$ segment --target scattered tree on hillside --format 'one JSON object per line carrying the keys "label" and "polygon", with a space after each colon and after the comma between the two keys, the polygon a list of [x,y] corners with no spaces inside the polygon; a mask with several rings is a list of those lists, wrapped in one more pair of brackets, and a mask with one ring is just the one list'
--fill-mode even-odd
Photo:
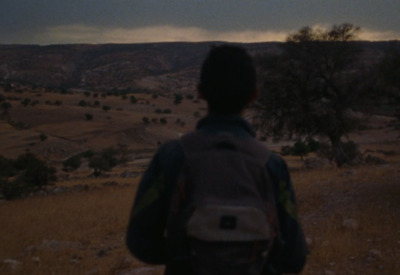
{"label": "scattered tree on hillside", "polygon": [[143,117],[142,120],[144,123],[144,124],[148,125],[146,124],[149,124],[150,121],[148,117]]}
{"label": "scattered tree on hillside", "polygon": [[47,135],[43,133],[42,132],[39,136],[40,141],[44,141],[47,140]]}
{"label": "scattered tree on hillside", "polygon": [[112,108],[111,107],[107,105],[104,105],[102,108],[103,110],[107,112],[108,111]]}
{"label": "scattered tree on hillside", "polygon": [[82,107],[85,107],[89,104],[84,100],[80,100],[78,104],[78,105]]}
{"label": "scattered tree on hillside", "polygon": [[181,103],[184,98],[183,95],[179,94],[175,94],[174,103],[175,104],[177,105]]}
{"label": "scattered tree on hillside", "polygon": [[400,42],[394,42],[391,46],[386,52],[384,57],[378,69],[385,85],[385,93],[388,98],[388,105],[391,105],[395,107],[396,111],[395,115],[400,121]]}
{"label": "scattered tree on hillside", "polygon": [[56,168],[49,166],[43,161],[39,159],[32,153],[26,153],[21,155],[15,160],[11,160],[0,156],[0,192],[6,199],[10,199],[19,197],[23,197],[50,184],[56,180]]}
{"label": "scattered tree on hillside", "polygon": [[130,95],[130,101],[132,104],[136,104],[138,101],[136,97],[132,95],[131,97]]}
{"label": "scattered tree on hillside", "polygon": [[70,157],[64,161],[63,162],[63,170],[68,172],[73,171],[77,169],[81,166],[81,155],[77,155]]}
{"label": "scattered tree on hillside", "polygon": [[23,106],[28,106],[30,104],[31,100],[30,98],[26,98],[22,100],[21,103]]}
{"label": "scattered tree on hillside", "polygon": [[89,113],[85,113],[85,118],[88,122],[89,121],[93,119],[93,115]]}
{"label": "scattered tree on hillside", "polygon": [[2,109],[2,115],[7,115],[9,110],[12,106],[9,102],[5,101],[0,104],[0,108]]}
{"label": "scattered tree on hillside", "polygon": [[282,52],[278,55],[265,55],[258,58],[258,63],[262,76],[260,99],[255,106],[257,111],[256,120],[260,130],[264,131],[266,135],[271,136],[278,140],[286,136],[298,139],[317,137],[323,137],[329,140],[334,153],[334,160],[338,166],[352,162],[348,154],[344,151],[342,138],[358,127],[359,120],[352,114],[354,110],[359,110],[366,104],[365,100],[369,98],[365,84],[361,85],[364,71],[360,67],[359,57],[362,52],[359,43],[354,42],[360,29],[360,28],[346,23],[339,25],[334,25],[330,30],[322,30],[308,27],[304,27],[295,33],[288,36],[286,43],[282,44]]}
{"label": "scattered tree on hillside", "polygon": [[93,176],[98,176],[102,173],[106,171],[110,171],[112,168],[118,164],[118,160],[117,157],[118,151],[112,147],[110,147],[105,149],[100,153],[94,154],[89,160],[89,167],[94,169]]}
{"label": "scattered tree on hillside", "polygon": [[129,160],[129,156],[128,147],[126,144],[118,143],[117,147],[118,157],[118,163],[122,164],[126,164]]}

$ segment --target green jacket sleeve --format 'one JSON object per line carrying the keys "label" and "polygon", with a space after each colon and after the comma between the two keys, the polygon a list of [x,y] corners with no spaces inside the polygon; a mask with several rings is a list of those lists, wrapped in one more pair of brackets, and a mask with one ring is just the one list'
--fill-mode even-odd
{"label": "green jacket sleeve", "polygon": [[279,157],[275,155],[272,155],[267,165],[272,181],[275,192],[279,223],[280,237],[280,242],[275,249],[270,260],[270,264],[272,269],[276,270],[276,274],[287,273],[299,273],[303,268],[305,264],[308,251],[305,239],[298,217],[295,193],[286,163]]}
{"label": "green jacket sleeve", "polygon": [[144,174],[139,184],[130,217],[126,237],[126,242],[127,246],[133,255],[140,260],[152,264],[165,264],[167,259],[165,253],[166,250],[164,234],[170,202],[170,198],[174,188],[174,184],[184,155],[177,142],[171,142],[163,145],[155,154]]}

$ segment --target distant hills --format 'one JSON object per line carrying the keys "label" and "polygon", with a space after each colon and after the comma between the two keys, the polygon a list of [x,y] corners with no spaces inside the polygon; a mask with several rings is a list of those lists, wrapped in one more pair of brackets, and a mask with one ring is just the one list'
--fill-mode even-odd
{"label": "distant hills", "polygon": [[[139,44],[102,44],[96,45],[82,44],[38,46],[34,45],[0,45],[0,81],[4,83],[18,83],[49,88],[93,90],[108,92],[141,92],[145,91],[169,93],[185,93],[192,92],[195,88],[201,63],[209,49],[212,45],[221,44],[220,42],[205,42],[201,43],[161,43]],[[364,57],[373,62],[380,58],[390,42],[358,42],[363,44],[365,50]],[[240,44],[249,50],[254,55],[266,52],[279,52],[279,43],[272,43],[256,43]]]}

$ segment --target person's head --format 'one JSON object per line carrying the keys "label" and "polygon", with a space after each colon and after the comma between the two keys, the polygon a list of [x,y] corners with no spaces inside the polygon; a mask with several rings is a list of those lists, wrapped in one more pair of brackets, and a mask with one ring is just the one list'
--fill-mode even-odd
{"label": "person's head", "polygon": [[256,83],[256,71],[250,56],[243,48],[230,45],[220,45],[212,48],[205,59],[201,69],[200,80],[198,87],[200,97],[204,98],[207,102],[210,113],[219,114],[240,114],[250,102],[254,100],[257,94]]}

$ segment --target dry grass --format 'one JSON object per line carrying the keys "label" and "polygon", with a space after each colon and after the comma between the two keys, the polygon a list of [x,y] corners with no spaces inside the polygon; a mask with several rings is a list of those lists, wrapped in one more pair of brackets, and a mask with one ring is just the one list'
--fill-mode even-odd
{"label": "dry grass", "polygon": [[[25,199],[0,203],[0,215],[2,222],[0,229],[0,259],[14,259],[21,262],[15,273],[20,274],[88,274],[115,274],[144,265],[130,256],[124,244],[124,237],[130,209],[134,196],[138,178],[119,178],[115,176],[105,179],[80,179],[59,183],[64,186],[72,186],[76,184],[89,184],[89,190],[85,191],[45,196],[38,196]],[[400,173],[400,166],[398,162],[385,166],[364,166],[343,169],[331,168],[295,171],[292,175],[296,190],[302,223],[310,245],[310,253],[308,262],[303,274],[325,274],[330,271],[340,274],[399,274],[400,238],[400,214],[399,209],[400,186],[397,179]],[[356,229],[343,227],[343,221],[347,219],[353,219],[358,224]],[[0,273],[11,271],[10,267],[4,263],[0,268]],[[103,186],[106,181],[115,181],[119,184],[113,187]],[[54,240],[64,242],[53,247],[45,240]]]}
{"label": "dry grass", "polygon": [[[398,133],[384,127],[390,119],[379,117],[370,128],[353,136],[361,144],[364,152],[387,160],[390,164],[381,166],[364,165],[356,167],[339,169],[332,167],[310,170],[301,169],[302,163],[298,157],[290,157],[286,159],[291,169],[300,211],[300,216],[310,247],[310,254],[303,274],[400,274],[400,183],[400,150],[398,146]],[[86,166],[69,175],[70,180],[58,181],[56,186],[70,187],[78,185],[88,185],[88,190],[61,193],[56,195],[38,196],[0,203],[0,274],[117,274],[143,265],[129,254],[123,242],[130,210],[139,177],[121,177],[124,171],[143,172],[143,165],[133,162],[125,167],[117,167],[104,178],[93,179],[88,177],[91,172]],[[194,112],[204,112],[204,105],[184,100],[185,104],[177,105],[172,104],[173,98],[160,97],[153,100],[150,95],[137,95],[143,104],[133,104],[119,97],[98,98],[102,105],[109,105],[114,108],[106,113],[101,108],[77,107],[80,99],[95,101],[80,94],[66,95],[47,93],[37,98],[42,102],[35,106],[21,107],[18,102],[13,102],[11,116],[13,120],[29,123],[31,127],[25,130],[18,130],[12,127],[4,120],[0,120],[0,150],[4,156],[15,157],[27,149],[56,163],[67,156],[88,149],[98,150],[119,143],[128,144],[134,159],[144,157],[142,149],[153,150],[161,142],[193,128],[195,123]],[[168,116],[168,125],[154,124],[144,127],[141,120],[143,116],[154,117]],[[62,100],[64,104],[60,107],[43,105],[44,100]],[[160,115],[154,113],[155,108],[171,108],[173,113]],[[343,226],[343,222],[350,219],[357,223],[355,229]],[[84,115],[87,111],[94,115],[93,121],[84,121]],[[43,131],[49,139],[40,143],[38,136]],[[12,264],[3,262],[11,259],[19,262],[13,271]],[[178,118],[186,122],[185,128],[175,123]],[[116,186],[105,186],[104,182],[118,182]],[[32,93],[24,92],[20,97],[33,97]],[[66,174],[60,173],[61,179]]]}
{"label": "dry grass", "polygon": [[[400,187],[398,179],[400,172],[400,166],[398,162],[387,166],[366,166],[349,169],[338,169],[334,168],[321,170],[295,173],[293,177],[296,184],[303,225],[310,244],[310,256],[304,274],[326,274],[329,270],[336,274],[400,274],[400,217]],[[343,225],[345,220],[351,220],[356,223],[355,228]]]}
{"label": "dry grass", "polygon": [[[92,188],[86,191],[47,196],[43,197],[39,196],[26,199],[0,203],[0,215],[2,222],[0,229],[0,259],[16,259],[22,263],[16,272],[20,274],[84,274],[89,271],[93,271],[97,274],[113,274],[119,270],[137,265],[137,261],[133,260],[124,245],[125,232],[131,206],[135,194],[136,180],[131,179],[131,185],[125,186],[120,184],[115,187]],[[4,264],[0,268],[0,274],[10,272],[10,267]]]}

